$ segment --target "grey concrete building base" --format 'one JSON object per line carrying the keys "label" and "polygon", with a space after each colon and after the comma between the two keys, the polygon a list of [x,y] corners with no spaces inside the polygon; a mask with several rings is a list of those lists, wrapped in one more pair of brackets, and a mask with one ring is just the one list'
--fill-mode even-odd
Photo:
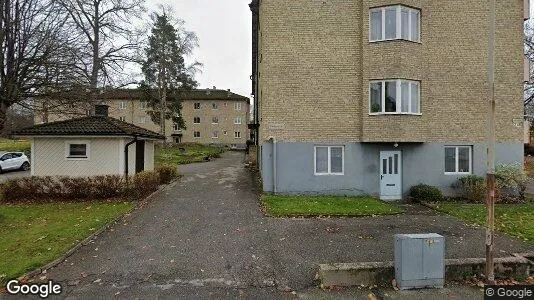
{"label": "grey concrete building base", "polygon": [[[402,193],[405,197],[412,186],[422,183],[438,187],[448,196],[453,196],[458,192],[452,187],[463,175],[453,175],[445,174],[445,146],[453,146],[466,145],[472,147],[472,174],[482,176],[486,174],[486,166],[487,148],[485,144],[477,143],[454,142],[398,143],[397,147],[392,143],[370,143],[348,142],[317,143],[311,142],[278,142],[274,144],[270,140],[261,144],[259,159],[264,191],[282,194],[322,194],[345,195],[367,195],[380,196],[380,151],[398,151],[402,152],[401,167],[401,177]],[[314,171],[314,147],[322,145],[337,146],[344,146],[344,174],[335,176],[315,176]],[[504,164],[517,163],[522,167],[523,153],[523,143],[498,143],[496,147],[496,165]]]}
{"label": "grey concrete building base", "polygon": [[[346,263],[320,264],[318,273],[320,281],[323,287],[340,286],[368,286],[385,284],[389,286],[395,277],[394,262],[362,262],[360,263]],[[483,274],[485,269],[485,258],[468,258],[464,259],[445,259],[445,277],[447,281],[456,280],[460,280],[474,275]],[[495,259],[496,276],[501,278],[520,277],[527,277],[534,273],[534,262],[524,257],[517,255],[517,256],[498,258]]]}

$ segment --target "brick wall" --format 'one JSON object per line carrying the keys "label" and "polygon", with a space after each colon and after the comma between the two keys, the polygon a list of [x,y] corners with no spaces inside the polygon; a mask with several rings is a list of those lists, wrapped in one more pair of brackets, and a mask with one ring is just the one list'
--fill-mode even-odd
{"label": "brick wall", "polygon": [[[362,1],[334,0],[285,1],[281,0],[263,0],[260,5],[259,66],[260,100],[260,141],[272,136],[281,141],[304,141],[327,142],[331,141],[406,142],[414,141],[441,142],[483,142],[486,138],[487,127],[488,25],[489,6],[486,0],[449,1],[421,0],[405,0],[401,4],[421,9],[421,43],[394,41],[369,43],[369,8],[400,3],[395,0],[366,0]],[[498,1],[497,11],[496,62],[497,142],[522,142],[522,126],[517,127],[513,119],[522,119],[523,59],[523,0]],[[369,115],[369,79],[398,79],[421,80],[421,115]]]}

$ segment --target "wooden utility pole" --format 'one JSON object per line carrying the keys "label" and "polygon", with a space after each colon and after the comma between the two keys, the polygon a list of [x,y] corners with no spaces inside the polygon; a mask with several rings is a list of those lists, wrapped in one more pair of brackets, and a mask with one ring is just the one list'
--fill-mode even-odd
{"label": "wooden utility pole", "polygon": [[494,232],[495,222],[494,218],[495,196],[495,57],[495,36],[496,0],[490,0],[489,41],[488,45],[489,47],[489,71],[488,82],[489,94],[488,92],[489,107],[488,126],[489,124],[488,145],[488,161],[487,184],[487,218],[486,241],[486,279],[489,284],[494,284]]}

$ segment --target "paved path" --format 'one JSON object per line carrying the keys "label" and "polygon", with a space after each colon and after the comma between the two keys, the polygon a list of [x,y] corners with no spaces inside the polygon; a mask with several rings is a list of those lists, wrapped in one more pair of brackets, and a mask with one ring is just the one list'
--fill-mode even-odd
{"label": "paved path", "polygon": [[[455,219],[418,206],[408,206],[406,215],[370,218],[320,219],[275,219],[262,216],[258,202],[258,192],[249,172],[242,166],[242,153],[231,152],[212,162],[184,166],[179,170],[185,175],[182,180],[166,188],[162,194],[141,209],[136,211],[110,230],[103,233],[91,244],[81,248],[63,263],[48,272],[47,277],[64,283],[69,298],[93,299],[114,296],[127,299],[178,298],[235,298],[240,296],[257,299],[295,297],[290,293],[282,291],[289,287],[303,297],[322,296],[314,288],[314,277],[318,263],[393,260],[393,233],[437,232],[447,237],[446,255],[450,258],[471,257],[484,257],[484,230],[462,224]],[[511,238],[499,236],[497,242],[499,254],[532,250],[532,247]]]}

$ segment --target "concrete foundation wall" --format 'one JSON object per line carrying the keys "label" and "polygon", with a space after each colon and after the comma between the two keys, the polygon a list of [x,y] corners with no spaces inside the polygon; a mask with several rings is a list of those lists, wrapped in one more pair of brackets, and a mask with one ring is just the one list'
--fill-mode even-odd
{"label": "concrete foundation wall", "polygon": [[[451,187],[462,175],[445,175],[444,146],[469,145],[473,147],[472,164],[472,173],[481,176],[486,174],[486,159],[487,153],[485,144],[447,143],[400,143],[396,149],[392,143],[331,143],[326,145],[341,145],[345,146],[344,161],[344,175],[334,176],[314,176],[314,146],[326,144],[314,143],[276,143],[276,163],[273,165],[273,143],[266,142],[261,145],[260,153],[262,178],[264,191],[275,192],[274,171],[276,167],[276,192],[286,194],[314,194],[358,195],[363,194],[378,195],[380,191],[379,156],[381,151],[393,151],[397,150],[402,152],[402,188],[404,196],[412,186],[421,183],[427,184],[441,188],[445,195],[455,195],[455,190]],[[497,144],[496,153],[496,164],[522,163],[523,155],[523,145],[519,143],[503,143]]]}

